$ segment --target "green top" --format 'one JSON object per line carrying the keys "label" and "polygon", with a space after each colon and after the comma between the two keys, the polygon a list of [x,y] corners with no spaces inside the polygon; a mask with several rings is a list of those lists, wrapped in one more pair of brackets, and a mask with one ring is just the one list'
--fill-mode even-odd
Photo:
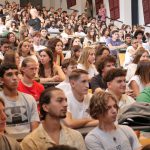
{"label": "green top", "polygon": [[150,103],[150,87],[145,87],[144,89],[139,95],[136,99],[137,102],[146,102]]}

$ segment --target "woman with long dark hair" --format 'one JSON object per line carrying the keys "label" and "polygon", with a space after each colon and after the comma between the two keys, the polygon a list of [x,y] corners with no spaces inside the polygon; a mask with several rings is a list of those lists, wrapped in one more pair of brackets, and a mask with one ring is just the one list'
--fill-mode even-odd
{"label": "woman with long dark hair", "polygon": [[56,63],[57,65],[61,65],[61,64],[64,59],[64,56],[62,52],[63,47],[63,43],[60,39],[56,38],[53,38],[49,40],[48,44],[48,48],[52,50],[53,54],[53,59],[55,64]]}
{"label": "woman with long dark hair", "polygon": [[39,72],[40,82],[42,83],[51,82],[55,82],[55,81],[59,82],[64,80],[65,78],[65,76],[60,66],[59,66],[53,62],[53,54],[51,50],[47,49],[44,49],[39,52],[40,59],[39,68]]}

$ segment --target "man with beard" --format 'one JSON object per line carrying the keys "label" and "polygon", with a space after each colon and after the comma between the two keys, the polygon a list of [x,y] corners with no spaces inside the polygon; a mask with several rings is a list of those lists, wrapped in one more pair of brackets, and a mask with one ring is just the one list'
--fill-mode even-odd
{"label": "man with beard", "polygon": [[24,139],[21,144],[23,150],[46,150],[50,147],[52,147],[55,145],[66,145],[73,146],[80,150],[86,150],[85,145],[82,136],[79,132],[66,127],[65,126],[61,124],[61,119],[65,118],[66,117],[67,107],[67,99],[64,93],[61,89],[56,88],[52,87],[54,88],[48,88],[42,93],[39,101],[40,107],[40,112],[42,121],[39,127],[33,132],[26,137]]}

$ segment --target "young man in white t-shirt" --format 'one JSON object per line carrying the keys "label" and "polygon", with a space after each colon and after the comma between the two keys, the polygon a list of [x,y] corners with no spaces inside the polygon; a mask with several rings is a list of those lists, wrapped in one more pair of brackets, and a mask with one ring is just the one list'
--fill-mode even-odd
{"label": "young man in white t-shirt", "polygon": [[61,66],[63,71],[66,76],[66,78],[63,82],[59,83],[56,87],[62,90],[64,90],[62,91],[66,94],[65,95],[71,90],[71,88],[69,80],[69,76],[73,70],[77,69],[77,63],[74,59],[70,58],[68,59],[66,59],[63,61]]}
{"label": "young man in white t-shirt", "polygon": [[88,113],[88,110],[90,99],[92,95],[93,94],[88,93],[89,85],[89,77],[87,71],[81,69],[77,69],[72,71],[69,77],[69,79],[71,86],[71,91],[67,93],[68,107],[67,111],[67,115],[64,121],[66,125],[72,128],[78,128],[86,126],[93,126],[97,125],[98,121],[96,120],[91,119],[91,118]]}

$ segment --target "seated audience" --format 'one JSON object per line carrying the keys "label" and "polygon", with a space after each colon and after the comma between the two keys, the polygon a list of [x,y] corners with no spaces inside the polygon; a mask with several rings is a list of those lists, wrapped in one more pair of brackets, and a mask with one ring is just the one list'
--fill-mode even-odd
{"label": "seated audience", "polygon": [[114,57],[110,55],[106,56],[104,56],[98,59],[96,63],[96,67],[99,74],[95,76],[91,79],[90,84],[92,91],[93,92],[102,91],[100,90],[104,90],[107,88],[107,84],[104,80],[104,77],[109,70],[113,68],[115,68],[116,61]]}
{"label": "seated audience", "polygon": [[48,44],[49,37],[48,36],[48,32],[46,28],[42,27],[40,30],[41,36],[40,44],[44,46],[47,46]]}
{"label": "seated audience", "polygon": [[62,66],[61,66],[64,73],[66,77],[64,81],[58,84],[56,87],[59,88],[64,91],[65,95],[71,90],[70,82],[69,81],[69,77],[72,71],[76,69],[77,69],[77,63],[74,59],[70,58],[71,59],[64,59],[63,63],[62,61]]}
{"label": "seated audience", "polygon": [[143,47],[147,50],[148,50],[149,54],[150,52],[150,34],[148,38],[147,37],[147,42],[142,44]]}
{"label": "seated audience", "polygon": [[9,41],[5,39],[6,40],[1,40],[0,45],[0,59],[3,60],[4,59],[4,55],[6,52],[7,51],[10,49]]}
{"label": "seated audience", "polygon": [[146,84],[149,84],[150,82],[150,68],[149,70],[150,66],[150,60],[142,60],[144,61],[140,61],[138,64],[137,69],[134,76],[131,78],[128,84],[129,88],[131,88],[133,91],[136,97],[137,96],[138,96],[140,92],[142,92],[146,86]]}
{"label": "seated audience", "polygon": [[118,149],[123,150],[137,150],[141,148],[141,144],[140,144],[136,135],[133,130],[129,127],[124,125],[116,125],[115,122],[117,117],[118,107],[117,100],[114,96],[107,92],[98,91],[100,92],[96,93],[92,96],[89,108],[89,112],[92,118],[97,119],[98,119],[99,123],[98,126],[88,133],[88,134],[85,138],[85,140],[86,146],[88,150],[98,150],[103,149],[110,150],[108,149],[114,150]]}
{"label": "seated audience", "polygon": [[104,43],[106,43],[107,39],[110,38],[110,32],[109,28],[104,28],[102,31],[102,33],[100,37],[99,42]]}
{"label": "seated audience", "polygon": [[87,32],[87,35],[84,39],[83,43],[83,47],[87,47],[93,45],[97,42],[98,42],[98,39],[95,29],[89,28]]}
{"label": "seated audience", "polygon": [[118,50],[121,49],[125,48],[128,46],[126,44],[122,42],[119,38],[119,35],[118,30],[114,30],[111,32],[111,36],[113,37],[107,39],[106,44],[110,50],[111,54],[117,57],[118,57]]}
{"label": "seated audience", "polygon": [[76,45],[72,47],[71,50],[71,58],[77,61],[78,61],[82,51],[82,48],[78,45]]}
{"label": "seated audience", "polygon": [[8,52],[7,50],[4,56],[4,60],[3,58],[2,64],[13,64],[17,65],[17,66],[19,70],[20,58],[17,52],[12,50],[8,50]]}
{"label": "seated audience", "polygon": [[9,32],[7,35],[7,37],[6,37],[9,42],[10,47],[12,50],[16,50],[18,45],[18,42],[16,37],[14,33],[13,32]]}
{"label": "seated audience", "polygon": [[40,81],[41,83],[52,82],[59,82],[64,80],[65,78],[65,76],[60,66],[54,63],[53,60],[53,54],[51,50],[48,49],[44,49],[40,51],[39,54],[40,60],[39,69],[39,73]]}
{"label": "seated audience", "polygon": [[6,121],[5,106],[4,102],[0,97],[0,149],[3,150],[21,150],[21,148],[19,144],[20,143],[18,143],[12,138],[6,135],[5,132]]}
{"label": "seated audience", "polygon": [[135,56],[132,63],[128,65],[127,70],[126,81],[129,82],[130,80],[135,74],[137,67],[137,65],[140,61],[150,59],[148,57],[149,55],[147,51],[142,48],[139,48],[137,52],[136,51]]}
{"label": "seated audience", "polygon": [[148,84],[147,84],[143,91],[136,97],[136,101],[139,102],[146,102],[150,103],[150,83]]}
{"label": "seated audience", "polygon": [[94,64],[95,62],[95,49],[94,49],[90,47],[86,47],[84,48],[83,48],[82,52],[79,58],[77,68],[80,69],[86,70],[88,73],[90,78],[91,78],[99,73],[97,71]]}
{"label": "seated audience", "polygon": [[69,45],[69,50],[66,54],[65,59],[67,58],[71,58],[72,52],[72,48],[76,46],[80,47],[80,50],[82,46],[81,41],[79,37],[74,37],[76,38],[70,39],[71,41],[70,45],[69,43],[70,47]]}
{"label": "seated audience", "polygon": [[47,47],[40,44],[41,38],[41,33],[37,31],[35,31],[35,33],[34,31],[32,35],[33,41],[33,48],[35,52],[37,52],[41,51],[41,50],[46,48]]}
{"label": "seated audience", "polygon": [[97,124],[97,120],[95,120],[91,119],[88,113],[88,108],[91,96],[93,95],[89,93],[88,94],[89,84],[89,77],[87,71],[79,69],[77,69],[72,71],[69,77],[69,81],[71,86],[71,91],[68,92],[66,96],[68,101],[68,106],[66,118],[64,119],[64,123],[68,126],[72,128],[78,128],[88,126],[94,126]]}
{"label": "seated audience", "polygon": [[61,65],[61,64],[64,59],[64,56],[62,52],[63,46],[63,44],[61,40],[57,38],[53,38],[49,40],[48,45],[48,47],[51,51],[52,49],[53,55],[53,59],[55,64],[56,63],[57,65]]}
{"label": "seated audience", "polygon": [[65,144],[63,145],[73,146],[80,150],[86,150],[82,135],[79,132],[72,129],[68,128],[62,124],[61,123],[61,119],[65,118],[66,117],[67,107],[67,99],[64,93],[61,89],[55,88],[47,88],[42,94],[40,98],[40,109],[41,119],[42,121],[38,128],[34,130],[35,131],[25,137],[21,143],[22,150],[35,150],[37,149],[42,150],[46,150],[50,147],[52,147],[56,145],[60,145]]}
{"label": "seated audience", "polygon": [[75,36],[78,37],[82,38],[86,37],[86,35],[84,31],[83,30],[83,26],[81,25],[77,25],[75,28]]}
{"label": "seated audience", "polygon": [[126,33],[128,34],[125,34],[125,43],[128,47],[131,46],[132,38],[130,33]]}
{"label": "seated audience", "polygon": [[108,49],[109,48],[101,45],[99,45],[96,47],[96,51],[95,58],[96,56],[95,60],[96,58],[95,63],[97,61],[99,57],[107,56],[110,55],[110,50]]}
{"label": "seated audience", "polygon": [[23,40],[25,41],[21,41],[18,46],[18,49],[17,50],[20,57],[20,65],[21,67],[22,62],[25,58],[29,57],[33,59],[38,63],[38,60],[36,56],[32,50],[31,51],[31,46],[29,41],[27,40]]}
{"label": "seated audience", "polygon": [[138,50],[137,51],[138,46],[138,42],[137,39],[132,39],[131,44],[132,45],[128,47],[125,54],[124,68],[127,68],[129,64],[131,64],[134,58],[136,53]]}
{"label": "seated audience", "polygon": [[106,91],[112,93],[115,97],[117,99],[118,105],[120,109],[121,112],[121,108],[122,108],[135,102],[135,101],[132,97],[128,96],[125,92],[126,92],[126,83],[125,79],[126,75],[126,71],[119,68],[115,68],[110,70],[106,73],[106,74],[104,78],[104,79],[107,83],[107,87],[108,87]]}
{"label": "seated audience", "polygon": [[38,111],[37,110],[37,106],[35,100],[31,95],[20,92],[17,90],[19,78],[18,77],[18,70],[16,65],[10,64],[5,64],[0,67],[0,78],[3,85],[3,89],[4,90],[0,91],[0,97],[4,100],[5,106],[5,112],[7,116],[6,123],[6,127],[5,129],[6,133],[11,134],[29,133],[30,132],[34,130],[38,125],[40,120],[39,119]]}
{"label": "seated audience", "polygon": [[38,104],[39,98],[41,94],[44,89],[44,86],[36,81],[34,80],[37,74],[38,69],[38,65],[35,61],[34,59],[30,58],[25,58],[22,63],[21,69],[22,75],[22,77],[20,81],[19,82],[18,87],[18,91],[23,92],[29,94],[33,96],[37,102]]}
{"label": "seated audience", "polygon": [[134,38],[136,38],[138,43],[138,47],[141,47],[143,42],[144,31],[140,29],[137,29],[134,34]]}

